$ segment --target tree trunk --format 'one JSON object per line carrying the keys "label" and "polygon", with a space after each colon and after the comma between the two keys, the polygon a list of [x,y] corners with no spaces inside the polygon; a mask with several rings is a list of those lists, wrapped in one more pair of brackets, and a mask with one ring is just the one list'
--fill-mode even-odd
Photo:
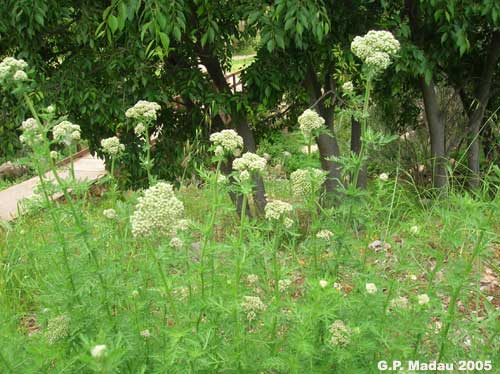
{"label": "tree trunk", "polygon": [[423,96],[426,117],[429,129],[431,144],[431,148],[433,185],[435,188],[442,189],[447,186],[447,180],[445,140],[445,130],[441,115],[438,99],[436,94],[434,82],[432,81],[428,84],[426,83],[424,78],[420,78],[420,84]]}
{"label": "tree trunk", "polygon": [[317,111],[325,120],[325,125],[331,134],[321,134],[316,139],[318,147],[322,169],[328,172],[328,174],[324,185],[326,197],[323,203],[326,206],[331,206],[334,201],[335,193],[341,183],[340,179],[341,165],[337,162],[333,161],[329,158],[334,157],[338,157],[340,153],[338,144],[334,134],[333,119],[334,110],[333,106],[326,108],[322,100],[318,101],[322,97],[321,88],[317,79],[316,73],[310,67],[303,84],[309,95],[309,100],[311,104],[317,103]]}
{"label": "tree trunk", "polygon": [[[359,155],[361,148],[361,123],[353,117],[351,117],[351,150],[354,154]],[[367,166],[364,162],[358,176],[357,186],[355,187],[365,190],[367,186]]]}
{"label": "tree trunk", "polygon": [[485,110],[488,104],[492,82],[500,54],[500,31],[496,31],[492,37],[486,61],[479,81],[475,93],[475,102],[476,106],[469,118],[468,128],[470,145],[468,153],[468,166],[472,175],[469,181],[470,187],[474,189],[478,187],[480,180],[480,133],[481,127],[484,117]]}

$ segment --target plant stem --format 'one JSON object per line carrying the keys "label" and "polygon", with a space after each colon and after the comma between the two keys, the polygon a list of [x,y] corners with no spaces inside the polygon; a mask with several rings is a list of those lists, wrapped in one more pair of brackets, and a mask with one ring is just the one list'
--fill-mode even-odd
{"label": "plant stem", "polygon": [[369,104],[372,82],[371,78],[368,78],[366,82],[365,91],[364,103],[363,107],[361,127],[361,145],[358,157],[360,161],[356,167],[353,178],[353,185],[356,189],[360,170],[362,169],[364,156],[366,149],[366,142],[365,138],[368,121],[368,114]]}

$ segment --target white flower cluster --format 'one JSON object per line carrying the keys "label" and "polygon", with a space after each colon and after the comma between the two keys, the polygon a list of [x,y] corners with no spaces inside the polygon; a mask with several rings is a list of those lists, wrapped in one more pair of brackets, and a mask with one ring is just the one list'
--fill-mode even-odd
{"label": "white flower cluster", "polygon": [[0,83],[13,80],[16,81],[24,81],[28,79],[28,77],[24,70],[28,65],[24,60],[20,59],[16,59],[12,57],[5,57],[0,64]]}
{"label": "white flower cluster", "polygon": [[353,92],[354,90],[354,86],[352,82],[353,81],[347,81],[349,82],[345,82],[342,86],[342,90],[347,93]]}
{"label": "white flower cluster", "polygon": [[175,226],[184,212],[184,205],[175,195],[171,183],[160,182],[145,191],[144,196],[139,198],[133,214],[131,217],[132,232],[134,236],[149,236],[156,231],[165,232]]}
{"label": "white flower cluster", "polygon": [[125,146],[124,145],[120,143],[119,139],[115,136],[112,137],[104,139],[102,139],[101,142],[102,151],[107,154],[111,156],[116,156],[120,153],[125,150]]}
{"label": "white flower cluster", "polygon": [[113,220],[117,218],[117,213],[114,209],[110,208],[111,209],[105,209],[103,212],[103,216],[108,219],[111,220]]}
{"label": "white flower cluster", "polygon": [[258,296],[244,296],[241,305],[242,309],[246,312],[248,321],[252,321],[256,319],[257,315],[257,313],[266,310],[266,306]]}
{"label": "white flower cluster", "polygon": [[32,146],[36,143],[41,141],[42,139],[41,129],[37,121],[33,118],[28,118],[27,120],[23,121],[20,128],[23,133],[19,138],[20,142],[27,145]]}
{"label": "white flower cluster", "polygon": [[233,169],[241,172],[246,171],[249,173],[260,173],[264,172],[267,164],[267,160],[265,158],[261,157],[254,153],[247,152],[241,156],[243,157],[238,158],[234,160],[232,165]]}
{"label": "white flower cluster", "polygon": [[156,120],[157,116],[157,111],[161,110],[161,106],[157,103],[143,100],[139,100],[134,106],[128,109],[125,114],[127,118],[139,119],[152,120]]}
{"label": "white flower cluster", "polygon": [[368,294],[375,294],[377,292],[377,288],[375,284],[373,283],[366,283],[365,287]]}
{"label": "white flower cluster", "polygon": [[146,129],[145,125],[141,122],[137,124],[134,129],[134,132],[136,136],[140,137],[145,134],[146,130]]}
{"label": "white flower cluster", "polygon": [[347,326],[346,326],[344,322],[340,320],[336,320],[330,325],[329,330],[330,334],[331,334],[329,342],[331,346],[335,347],[338,346],[345,346],[349,344],[351,339],[352,330]]}
{"label": "white flower cluster", "polygon": [[325,230],[321,230],[316,234],[316,238],[326,240],[330,240],[334,235],[331,231],[324,229]]}
{"label": "white flower cluster", "polygon": [[322,128],[326,121],[315,111],[310,109],[306,109],[298,118],[299,127],[303,134],[306,138],[310,138],[315,130]]}
{"label": "white flower cluster", "polygon": [[106,355],[107,347],[106,345],[96,345],[91,349],[91,353],[92,357],[96,359],[100,359],[104,357]]}
{"label": "white flower cluster", "polygon": [[400,44],[389,31],[379,31],[371,30],[364,37],[356,36],[351,44],[351,49],[356,56],[359,57],[374,74],[378,74],[384,71],[391,63],[391,58],[400,50]]}
{"label": "white flower cluster", "polygon": [[294,196],[303,198],[309,196],[317,191],[321,186],[326,178],[325,174],[322,170],[315,168],[311,168],[307,169],[299,169],[291,173],[290,178],[292,190]]}
{"label": "white flower cluster", "polygon": [[210,135],[210,140],[215,147],[215,156],[223,156],[226,154],[230,154],[235,156],[239,156],[243,148],[243,138],[237,134],[235,130],[228,129],[217,132]]}
{"label": "white flower cluster", "polygon": [[61,122],[53,128],[52,132],[53,132],[54,139],[58,142],[62,144],[69,145],[76,141],[80,140],[81,136],[81,131],[80,126],[65,120]]}
{"label": "white flower cluster", "polygon": [[266,219],[273,220],[279,220],[283,217],[292,212],[293,206],[286,202],[278,200],[274,200],[267,203],[265,209],[265,215]]}
{"label": "white flower cluster", "polygon": [[49,344],[53,344],[62,339],[69,336],[70,330],[70,318],[66,315],[62,315],[52,319],[48,321],[47,329],[45,333],[45,336]]}
{"label": "white flower cluster", "polygon": [[289,279],[283,279],[278,281],[278,286],[279,292],[283,293],[287,291],[291,285],[292,283],[293,282]]}
{"label": "white flower cluster", "polygon": [[170,242],[170,246],[173,248],[177,249],[181,249],[183,245],[183,241],[177,237],[173,237]]}

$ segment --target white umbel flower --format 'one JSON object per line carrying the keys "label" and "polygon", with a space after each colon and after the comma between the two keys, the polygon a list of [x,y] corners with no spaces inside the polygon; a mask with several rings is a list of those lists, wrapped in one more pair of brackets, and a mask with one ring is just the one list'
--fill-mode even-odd
{"label": "white umbel flower", "polygon": [[99,359],[105,356],[107,348],[107,346],[105,345],[95,345],[91,350],[91,354],[95,359]]}
{"label": "white umbel flower", "polygon": [[171,183],[160,182],[145,191],[143,196],[139,198],[133,214],[131,217],[132,232],[134,236],[149,236],[156,232],[160,234],[170,232],[171,228],[175,226],[182,216],[184,211],[184,205],[175,195]]}
{"label": "white umbel flower", "polygon": [[314,193],[316,193],[323,183],[326,177],[324,172],[322,170],[314,168],[307,169],[299,169],[291,173],[290,178],[293,196],[303,198],[309,196]]}
{"label": "white umbel flower", "polygon": [[22,70],[18,70],[14,73],[13,78],[13,80],[18,81],[24,81],[28,80],[28,77],[26,73]]}
{"label": "white umbel flower", "polygon": [[247,313],[247,319],[248,321],[252,321],[256,319],[257,315],[257,313],[266,310],[267,307],[258,296],[244,296],[241,305],[242,309]]}
{"label": "white umbel flower", "polygon": [[21,130],[23,134],[19,137],[21,143],[25,144],[29,146],[32,146],[42,140],[42,130],[37,121],[33,118],[28,118],[27,120],[23,121],[21,126]]}
{"label": "white umbel flower", "polygon": [[237,134],[235,130],[230,129],[226,129],[219,132],[216,132],[210,135],[210,142],[215,146],[215,152],[216,156],[222,156],[226,154],[237,156],[240,155],[243,148],[243,138]]}
{"label": "white umbel flower", "polygon": [[183,244],[183,241],[177,237],[173,237],[170,241],[170,246],[176,249],[178,249],[182,248]]}
{"label": "white umbel flower", "polygon": [[389,31],[376,31],[372,30],[362,37],[356,36],[351,44],[351,51],[364,62],[370,71],[377,75],[385,70],[391,63],[391,59],[396,55],[400,48],[400,44]]}
{"label": "white umbel flower", "polygon": [[298,118],[299,127],[301,131],[306,138],[310,138],[315,131],[322,128],[325,124],[325,120],[315,111],[310,109],[306,109]]}
{"label": "white umbel flower", "polygon": [[137,124],[134,129],[134,132],[136,136],[140,137],[144,135],[146,131],[146,129],[145,125],[141,122]]}
{"label": "white umbel flower", "polygon": [[316,234],[316,238],[326,240],[328,241],[329,240],[335,235],[329,230],[323,229],[325,230],[321,230]]}
{"label": "white umbel flower", "polygon": [[320,287],[322,288],[326,288],[328,285],[328,281],[327,281],[323,279],[322,278],[319,282]]}
{"label": "white umbel flower", "polygon": [[331,324],[329,328],[330,336],[328,343],[333,347],[341,346],[345,346],[349,344],[351,340],[352,330],[347,326],[345,324],[342,320],[336,320]]}
{"label": "white umbel flower", "polygon": [[389,177],[390,176],[386,173],[382,173],[379,175],[379,179],[384,182],[387,181],[388,181]]}
{"label": "white umbel flower", "polygon": [[7,81],[16,80],[21,81],[27,79],[27,75],[24,71],[28,65],[24,60],[20,59],[16,59],[12,57],[5,57],[0,63],[0,84]]}
{"label": "white umbel flower", "polygon": [[430,299],[428,295],[426,294],[421,294],[417,296],[418,304],[420,305],[424,305],[429,303],[430,301]]}
{"label": "white umbel flower", "polygon": [[261,157],[254,153],[248,152],[244,154],[243,153],[242,157],[238,158],[233,161],[233,169],[241,172],[246,171],[253,173],[263,173],[265,170],[267,164],[267,160],[265,158]]}
{"label": "white umbel flower", "polygon": [[342,90],[346,93],[350,93],[354,91],[354,86],[352,82],[353,81],[347,81],[349,82],[345,82],[342,86]]}
{"label": "white umbel flower", "polygon": [[111,156],[116,156],[125,150],[125,145],[121,144],[119,138],[115,136],[112,137],[104,139],[102,139],[101,142],[102,151],[107,154]]}
{"label": "white umbel flower", "polygon": [[375,284],[373,283],[367,283],[365,286],[367,293],[371,294],[375,294],[377,292],[377,288]]}
{"label": "white umbel flower", "polygon": [[265,215],[266,219],[271,220],[278,220],[292,212],[293,206],[286,202],[278,200],[274,200],[267,203],[265,209]]}
{"label": "white umbel flower", "polygon": [[157,103],[143,100],[139,100],[134,106],[128,109],[125,114],[127,118],[139,119],[150,120],[157,120],[157,113],[162,107]]}
{"label": "white umbel flower", "polygon": [[111,220],[113,220],[117,218],[117,214],[115,210],[111,208],[109,209],[105,209],[103,212],[103,216],[108,219]]}
{"label": "white umbel flower", "polygon": [[69,145],[79,140],[81,136],[81,131],[80,126],[65,120],[56,125],[52,130],[54,139],[59,143],[66,145]]}

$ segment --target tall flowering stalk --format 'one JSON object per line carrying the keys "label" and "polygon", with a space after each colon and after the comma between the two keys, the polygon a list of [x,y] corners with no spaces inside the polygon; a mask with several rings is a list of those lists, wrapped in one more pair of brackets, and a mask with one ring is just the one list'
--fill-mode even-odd
{"label": "tall flowering stalk", "polygon": [[107,154],[111,158],[111,163],[110,174],[112,182],[112,189],[113,195],[116,195],[117,189],[117,184],[115,178],[115,167],[116,161],[124,151],[125,147],[116,136],[100,140],[103,153]]}
{"label": "tall flowering stalk", "polygon": [[[52,200],[50,190],[44,177],[44,165],[48,165],[55,179],[65,198],[76,225],[82,238],[85,249],[89,252],[96,266],[99,280],[104,294],[106,310],[111,322],[112,316],[108,300],[108,289],[100,268],[99,260],[95,251],[88,241],[88,231],[85,223],[77,211],[69,192],[67,184],[58,173],[53,155],[50,149],[51,143],[47,135],[54,118],[53,110],[47,110],[43,117],[39,115],[29,95],[30,89],[28,75],[23,71],[28,67],[24,61],[7,57],[0,64],[0,82],[4,87],[21,96],[33,117],[23,122],[22,129],[23,133],[20,140],[33,149],[36,162],[36,168],[45,200],[50,204]],[[63,121],[52,128],[54,142],[65,145],[72,144],[80,139],[80,127],[67,121]],[[64,239],[64,235],[60,227],[59,219],[55,214],[53,209],[49,209],[50,214],[53,221],[56,234],[63,249],[63,258],[74,297],[80,302],[73,276],[69,263],[69,254],[68,247]],[[46,119],[48,123],[44,125],[42,119]]]}
{"label": "tall flowering stalk", "polygon": [[[398,52],[400,48],[400,44],[389,31],[377,31],[371,30],[364,37],[356,36],[351,44],[351,49],[354,55],[361,59],[363,63],[363,77],[365,81],[365,89],[363,109],[361,121],[361,148],[358,156],[360,161],[357,165],[353,177],[353,185],[357,186],[358,177],[364,162],[367,144],[366,136],[368,123],[368,116],[369,104],[373,81],[383,73],[391,64],[394,57]],[[345,88],[350,89],[350,87]]]}
{"label": "tall flowering stalk", "polygon": [[160,182],[145,191],[143,196],[139,198],[134,212],[130,218],[132,229],[132,234],[136,237],[144,240],[154,261],[158,266],[158,270],[166,293],[168,298],[174,315],[177,315],[175,303],[172,293],[160,260],[157,255],[156,251],[152,248],[152,240],[155,236],[171,234],[179,223],[184,213],[184,205],[175,195],[171,184],[164,182]]}
{"label": "tall flowering stalk", "polygon": [[162,108],[157,102],[151,102],[143,100],[139,100],[135,105],[127,110],[125,114],[127,118],[131,118],[137,122],[136,126],[134,127],[134,131],[137,136],[144,141],[145,152],[145,156],[142,163],[147,173],[149,185],[154,184],[154,179],[151,171],[154,163],[151,157],[151,137],[150,128],[157,118],[157,112]]}
{"label": "tall flowering stalk", "polygon": [[311,153],[311,148],[314,137],[318,135],[321,130],[324,129],[325,119],[320,116],[315,110],[310,109],[306,109],[298,118],[299,127],[306,141],[308,154],[309,156]]}

